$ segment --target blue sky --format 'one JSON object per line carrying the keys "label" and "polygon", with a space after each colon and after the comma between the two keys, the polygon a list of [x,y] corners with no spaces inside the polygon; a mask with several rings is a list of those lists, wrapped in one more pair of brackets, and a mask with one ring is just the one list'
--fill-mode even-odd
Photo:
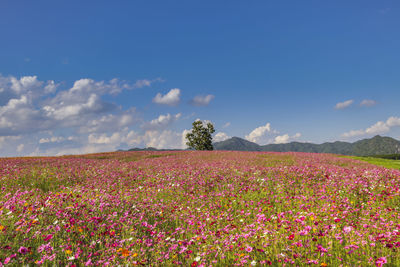
{"label": "blue sky", "polygon": [[378,134],[400,138],[400,71],[400,3],[396,1],[69,1],[5,1],[0,2],[0,156],[47,155],[109,151],[134,147],[184,148],[182,137],[195,119],[212,120],[216,129],[215,141],[237,136],[262,144],[288,142],[294,140],[319,143],[338,140],[353,141]]}

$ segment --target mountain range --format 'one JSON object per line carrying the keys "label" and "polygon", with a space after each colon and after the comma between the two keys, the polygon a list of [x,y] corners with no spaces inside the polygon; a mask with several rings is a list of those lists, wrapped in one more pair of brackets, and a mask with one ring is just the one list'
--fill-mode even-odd
{"label": "mountain range", "polygon": [[338,141],[319,144],[296,142],[281,144],[276,144],[260,145],[238,137],[234,137],[220,142],[213,143],[215,150],[255,151],[294,152],[330,153],[347,155],[362,156],[383,155],[400,153],[400,141],[390,137],[384,137],[377,135],[372,138],[360,140],[352,143]]}

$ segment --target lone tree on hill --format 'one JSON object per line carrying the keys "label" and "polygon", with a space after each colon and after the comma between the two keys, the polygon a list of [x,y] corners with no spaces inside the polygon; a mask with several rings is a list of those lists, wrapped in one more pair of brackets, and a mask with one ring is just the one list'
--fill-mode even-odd
{"label": "lone tree on hill", "polygon": [[197,120],[192,123],[193,127],[191,131],[185,135],[187,140],[186,144],[188,147],[197,150],[213,150],[212,139],[212,133],[214,133],[215,132],[213,124],[209,122],[207,123],[206,128],[202,121],[198,120]]}

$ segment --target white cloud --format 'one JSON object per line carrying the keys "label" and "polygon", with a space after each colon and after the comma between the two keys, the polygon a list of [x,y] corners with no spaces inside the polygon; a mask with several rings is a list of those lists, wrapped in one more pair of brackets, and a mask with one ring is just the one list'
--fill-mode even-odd
{"label": "white cloud", "polygon": [[282,135],[278,136],[275,137],[274,142],[275,144],[279,144],[288,143],[296,140],[301,137],[301,133],[296,133],[295,135],[291,136],[290,136],[287,134]]}
{"label": "white cloud", "polygon": [[389,117],[386,122],[386,123],[389,127],[393,127],[400,126],[400,119],[399,117],[395,117],[391,116],[393,117]]}
{"label": "white cloud", "polygon": [[[150,86],[154,82],[161,82],[162,80],[158,78],[154,80],[138,80],[134,84],[114,79],[107,81],[96,81],[88,78],[76,80],[69,88],[59,88],[66,83],[57,83],[53,80],[41,81],[35,76],[26,76],[18,78],[13,76],[0,76],[0,144],[2,148],[0,156],[15,156],[18,149],[26,155],[32,154],[41,155],[54,155],[62,152],[69,153],[75,152],[80,153],[100,151],[111,151],[118,146],[124,146],[137,143],[131,140],[139,140],[129,128],[140,122],[140,116],[134,107],[125,109],[105,100],[104,96],[119,93],[125,90]],[[18,143],[13,138],[17,137],[21,139]],[[115,140],[119,133],[121,141]],[[63,136],[53,136],[54,132]],[[20,146],[23,141],[24,147]],[[163,124],[162,119],[159,124]]]}
{"label": "white cloud", "polygon": [[229,127],[231,124],[232,123],[228,122],[226,123],[221,127],[225,128]]}
{"label": "white cloud", "polygon": [[37,80],[37,76],[23,76],[25,77],[21,77],[18,81],[18,79],[14,77],[10,77],[11,84],[11,88],[17,95],[28,92],[29,91],[40,89],[43,83],[42,81]]}
{"label": "white cloud", "polygon": [[153,98],[153,102],[158,104],[162,104],[171,106],[175,106],[179,104],[180,100],[180,89],[176,88],[172,89],[166,94],[164,95],[160,94],[162,93],[157,93],[157,95]]}
{"label": "white cloud", "polygon": [[142,127],[142,128],[150,130],[164,129],[166,128],[181,117],[181,113],[175,114],[177,115],[172,115],[168,113],[167,115],[161,115],[157,118],[150,121],[151,122],[145,123]]}
{"label": "white cloud", "polygon": [[79,133],[108,132],[113,131],[116,129],[122,129],[132,125],[138,121],[138,116],[135,108],[131,108],[119,114],[105,114],[100,117],[98,116],[93,119],[89,120],[86,124],[81,126],[79,129]]}
{"label": "white cloud", "polygon": [[280,143],[286,143],[297,140],[297,139],[301,137],[301,133],[296,133],[295,135],[291,136],[289,134],[285,134],[279,135],[279,131],[272,129],[271,125],[272,124],[268,123],[266,125],[255,128],[254,130],[247,135],[245,137],[246,140],[257,143],[258,144],[263,145],[271,143],[279,144]]}
{"label": "white cloud", "polygon": [[88,136],[88,140],[89,144],[115,144],[121,142],[121,137],[120,133],[116,132],[111,135],[112,136],[107,136],[107,134],[99,134],[101,135],[95,134],[91,134]]}
{"label": "white cloud", "polygon": [[44,93],[47,94],[54,93],[59,85],[60,84],[57,84],[53,81],[48,81],[46,86],[44,88]]}
{"label": "white cloud", "polygon": [[206,96],[201,95],[195,96],[191,101],[192,105],[197,106],[207,106],[215,97],[215,96],[210,94],[208,95],[204,95]]}
{"label": "white cloud", "polygon": [[144,136],[142,136],[143,143],[144,143],[146,147],[152,147],[160,149],[162,148],[169,149],[183,149],[187,147],[183,144],[184,133],[185,135],[186,131],[181,132],[183,133],[175,132],[170,130],[158,131],[154,130],[150,130],[145,132]]}
{"label": "white cloud", "polygon": [[258,143],[266,134],[273,132],[272,131],[270,123],[267,123],[266,125],[255,128],[254,130],[244,137],[249,141]]}
{"label": "white cloud", "polygon": [[24,148],[24,144],[19,144],[17,147],[16,151],[18,152],[22,152]]}
{"label": "white cloud", "polygon": [[[61,142],[66,140],[65,138],[61,136],[57,137],[53,136],[54,137],[45,138],[41,138],[39,141],[40,144],[49,143],[56,143]],[[72,137],[71,136],[69,140],[71,140]]]}
{"label": "white cloud", "polygon": [[335,106],[335,109],[344,109],[348,107],[353,104],[354,101],[352,100],[348,100],[346,101],[337,103]]}
{"label": "white cloud", "polygon": [[392,117],[394,116],[390,117],[385,121],[379,121],[377,122],[373,125],[369,127],[364,130],[352,130],[348,132],[342,134],[342,137],[348,138],[352,137],[369,135],[373,135],[386,133],[390,131],[392,127],[399,127],[400,125],[400,118],[398,117]]}
{"label": "white cloud", "polygon": [[373,106],[377,104],[375,100],[365,99],[360,103],[360,106],[369,107]]}
{"label": "white cloud", "polygon": [[231,137],[226,134],[227,133],[222,132],[218,132],[218,134],[217,132],[213,138],[213,142],[218,142],[223,141],[230,138]]}
{"label": "white cloud", "polygon": [[366,129],[365,132],[367,134],[372,134],[370,135],[384,133],[389,132],[390,128],[386,123],[382,121],[378,121],[378,122]]}
{"label": "white cloud", "polygon": [[361,136],[365,134],[365,131],[363,130],[352,130],[343,134],[342,135],[343,137],[348,138],[357,136]]}
{"label": "white cloud", "polygon": [[275,138],[275,142],[273,143],[279,144],[283,143],[287,143],[289,142],[289,138],[290,138],[288,134],[284,134],[286,135],[276,136]]}
{"label": "white cloud", "polygon": [[22,133],[36,131],[41,129],[46,126],[39,123],[41,118],[40,112],[33,107],[31,99],[26,95],[22,95],[15,98],[9,99],[6,105],[0,107],[0,136],[11,135],[18,135]]}
{"label": "white cloud", "polygon": [[191,130],[190,130],[184,129],[186,130],[183,130],[181,138],[181,147],[182,149],[186,149],[187,148],[186,141],[187,143],[186,136],[187,134],[191,132]]}
{"label": "white cloud", "polygon": [[153,83],[158,82],[163,82],[164,80],[160,78],[155,78],[157,79],[150,80],[146,79],[138,80],[136,81],[132,88],[134,89],[137,88],[150,87]]}

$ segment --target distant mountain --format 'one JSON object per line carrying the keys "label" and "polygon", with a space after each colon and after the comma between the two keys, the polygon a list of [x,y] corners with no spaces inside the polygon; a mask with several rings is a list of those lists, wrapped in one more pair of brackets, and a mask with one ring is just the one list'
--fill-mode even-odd
{"label": "distant mountain", "polygon": [[120,151],[170,151],[183,150],[181,149],[159,149],[152,147],[148,147],[144,148],[133,148],[126,150],[117,150]]}
{"label": "distant mountain", "polygon": [[378,135],[369,139],[364,139],[353,143],[336,141],[337,142],[328,142],[321,144],[294,142],[283,144],[270,144],[262,146],[238,137],[234,137],[221,142],[214,143],[214,150],[227,150],[250,151],[264,151],[287,152],[291,151],[296,152],[331,153],[337,154],[361,156],[376,155],[393,154],[400,153],[400,141],[397,140],[390,137],[382,137]]}
{"label": "distant mountain", "polygon": [[213,144],[214,148],[214,150],[224,150],[245,151],[261,151],[261,146],[257,144],[241,138],[237,137],[233,137],[231,138],[221,142],[217,142]]}

